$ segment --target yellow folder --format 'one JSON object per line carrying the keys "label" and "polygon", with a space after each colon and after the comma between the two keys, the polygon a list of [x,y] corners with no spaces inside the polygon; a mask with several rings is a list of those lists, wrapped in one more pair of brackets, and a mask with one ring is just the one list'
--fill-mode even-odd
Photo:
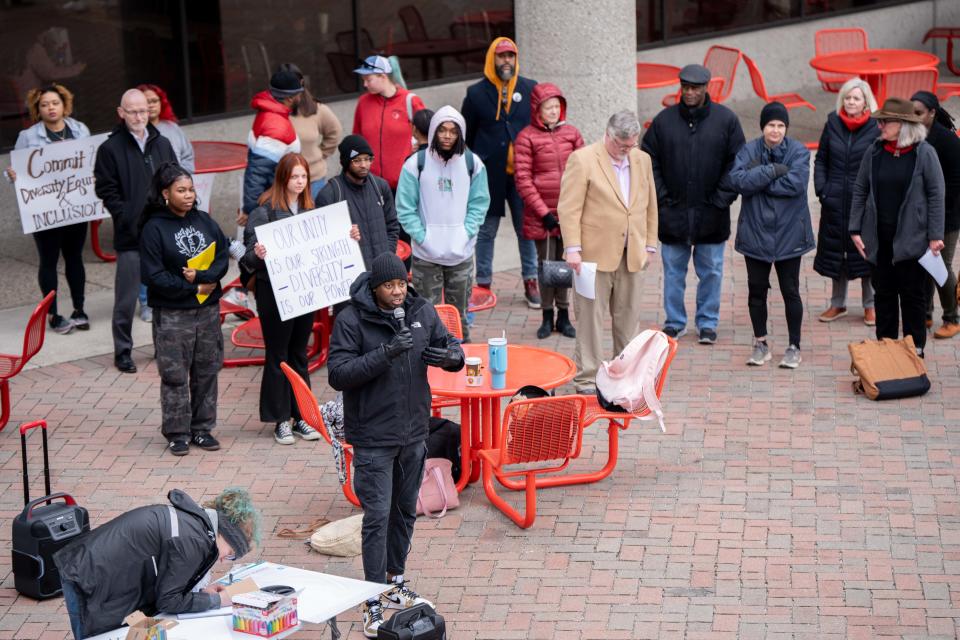
{"label": "yellow folder", "polygon": [[[213,241],[207,248],[197,255],[187,260],[187,267],[198,271],[208,269],[211,265],[215,257],[216,247],[216,241]],[[210,295],[197,293],[196,296],[201,305]]]}

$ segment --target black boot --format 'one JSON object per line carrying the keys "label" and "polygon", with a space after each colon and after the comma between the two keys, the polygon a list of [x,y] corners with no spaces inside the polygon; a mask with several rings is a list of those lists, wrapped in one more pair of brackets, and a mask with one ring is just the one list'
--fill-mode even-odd
{"label": "black boot", "polygon": [[568,309],[560,309],[558,312],[558,316],[556,326],[556,330],[564,336],[568,338],[576,338],[576,331],[569,319]]}
{"label": "black boot", "polygon": [[554,313],[552,309],[542,311],[543,321],[537,331],[537,338],[542,340],[548,338],[551,334],[553,330],[553,325]]}

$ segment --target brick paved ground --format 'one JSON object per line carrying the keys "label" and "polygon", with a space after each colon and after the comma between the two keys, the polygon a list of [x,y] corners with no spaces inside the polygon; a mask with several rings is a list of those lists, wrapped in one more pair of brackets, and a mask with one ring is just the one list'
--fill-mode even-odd
{"label": "brick paved ground", "polygon": [[[419,520],[408,572],[419,591],[437,603],[455,639],[554,638],[779,638],[956,637],[960,611],[960,513],[956,466],[960,409],[957,341],[931,343],[927,361],[934,387],[924,398],[878,404],[851,395],[846,343],[870,335],[857,316],[859,300],[851,300],[851,317],[825,326],[814,319],[828,299],[827,283],[812,272],[810,256],[804,262],[804,363],[798,371],[744,367],[750,341],[743,260],[729,252],[727,260],[719,344],[706,348],[685,337],[666,388],[667,434],[644,422],[623,435],[620,464],[612,477],[596,485],[541,491],[537,523],[524,532],[489,505],[479,485],[465,490],[460,508],[439,521]],[[19,458],[15,425],[30,418],[50,421],[56,489],[73,492],[98,524],[126,509],[159,500],[170,488],[181,487],[200,499],[233,484],[248,485],[265,511],[267,532],[321,518],[340,518],[354,512],[340,494],[325,446],[279,447],[257,418],[258,368],[224,370],[221,376],[220,428],[224,451],[174,458],[164,453],[159,427],[157,373],[145,350],[138,351],[139,375],[118,375],[107,356],[27,371],[14,380],[12,423],[0,440],[0,538],[8,546],[10,521],[20,509]],[[0,638],[64,639],[68,623],[60,599],[37,604],[14,593],[8,553],[0,556]],[[497,274],[500,306],[478,315],[477,340],[505,328],[512,342],[533,342],[540,314],[523,308],[516,272]],[[333,559],[307,552],[300,543],[266,536],[263,558],[351,576],[361,576],[360,559]],[[658,264],[648,270],[643,324],[657,326],[662,320]],[[782,305],[772,292],[772,344],[776,355],[786,346]],[[595,464],[604,459],[606,436],[599,428],[589,434],[583,454]],[[342,616],[350,638],[360,638],[356,612]],[[543,344],[570,354],[574,342],[554,336]],[[314,387],[329,397],[324,372],[314,376]],[[39,458],[34,454],[34,481],[39,482]],[[295,636],[316,639],[316,629]]]}

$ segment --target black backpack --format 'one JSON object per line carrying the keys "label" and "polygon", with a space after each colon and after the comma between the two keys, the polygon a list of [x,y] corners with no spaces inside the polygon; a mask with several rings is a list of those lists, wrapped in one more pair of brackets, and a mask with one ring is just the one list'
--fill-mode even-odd
{"label": "black backpack", "polygon": [[396,613],[379,627],[377,638],[381,640],[446,640],[445,621],[429,604],[422,603],[408,609],[402,610]]}

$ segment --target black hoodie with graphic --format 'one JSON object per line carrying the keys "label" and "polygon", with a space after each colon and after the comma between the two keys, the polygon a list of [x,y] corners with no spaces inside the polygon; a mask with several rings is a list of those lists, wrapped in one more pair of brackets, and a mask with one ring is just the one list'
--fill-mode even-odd
{"label": "black hoodie with graphic", "polygon": [[[229,257],[229,241],[219,226],[207,213],[194,208],[181,218],[162,206],[152,211],[141,232],[140,242],[141,280],[147,287],[149,305],[155,308],[194,309],[201,306],[218,305],[222,290],[219,282],[227,273]],[[200,254],[215,240],[216,244],[214,260],[206,270],[198,270],[195,282],[189,283],[181,273],[188,260]],[[215,289],[201,305],[196,295],[200,283],[218,283]]]}

